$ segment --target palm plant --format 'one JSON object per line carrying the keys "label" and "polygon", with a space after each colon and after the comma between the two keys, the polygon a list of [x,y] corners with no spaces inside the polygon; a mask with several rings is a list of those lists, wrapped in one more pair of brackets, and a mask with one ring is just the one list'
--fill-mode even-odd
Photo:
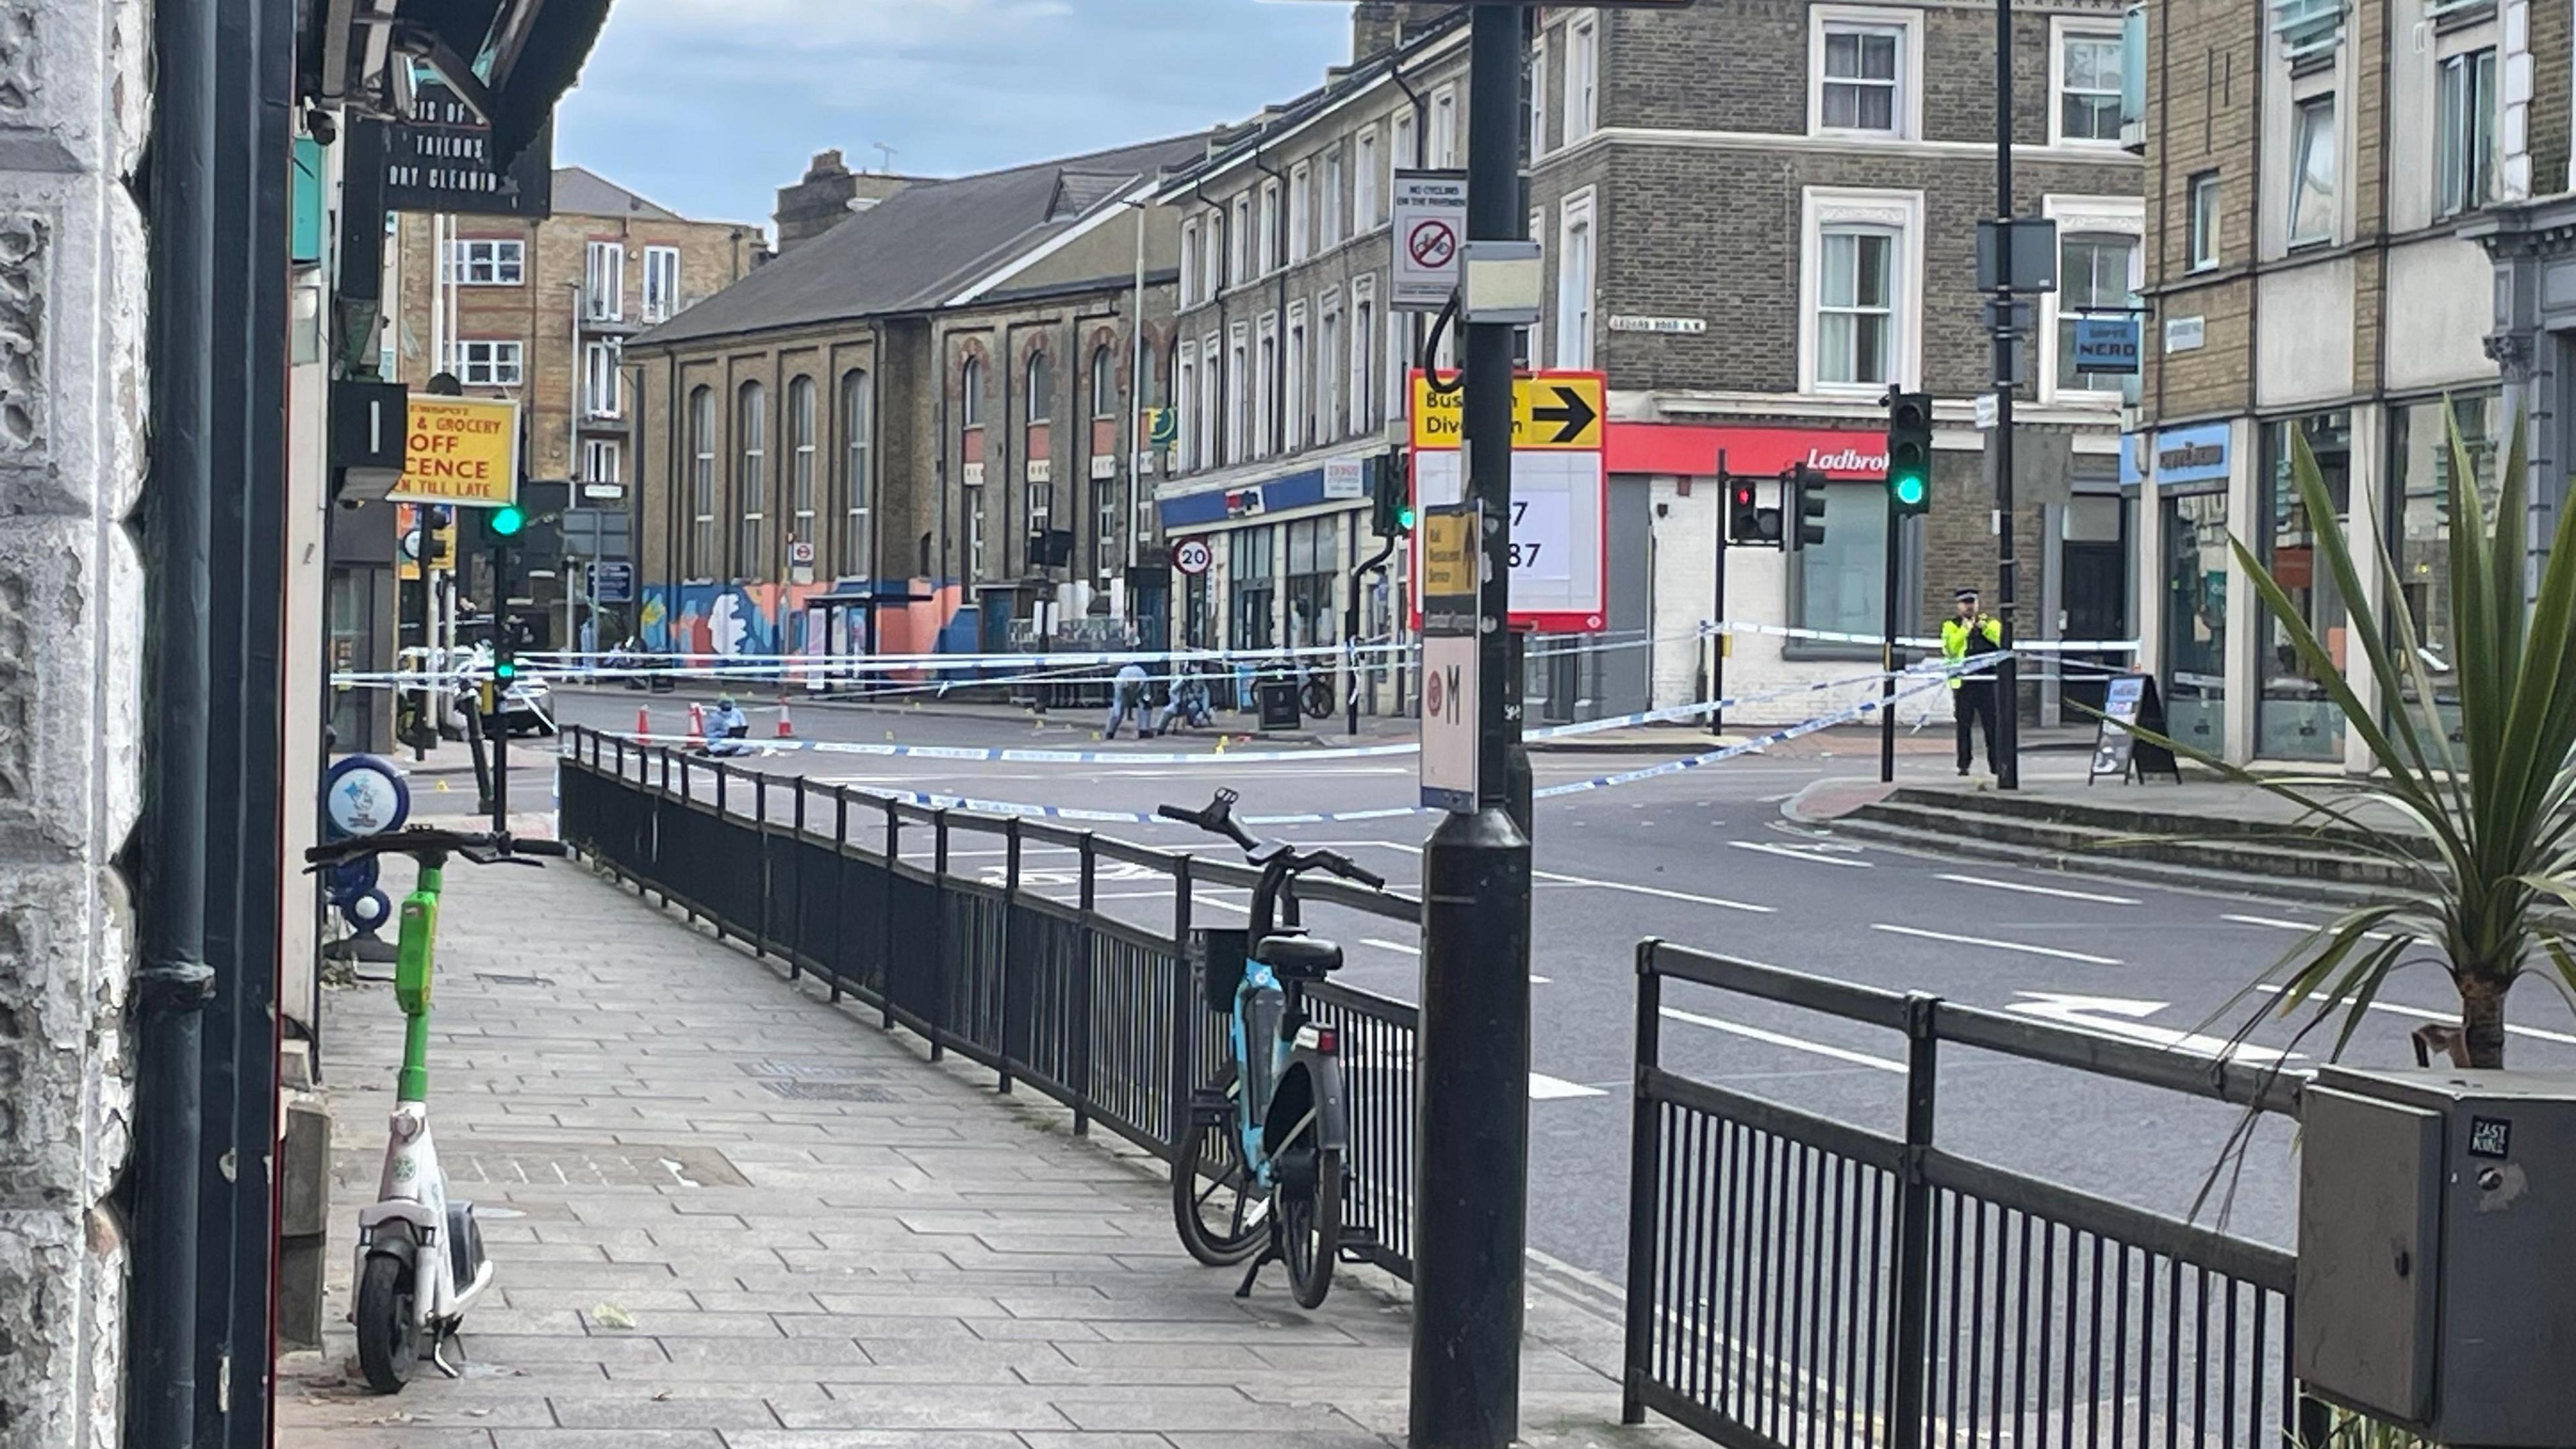
{"label": "palm plant", "polygon": [[[2436,947],[2460,999],[2462,1024],[2454,1059],[2472,1068],[2503,1065],[2505,998],[2524,970],[2546,966],[2562,990],[2576,996],[2575,920],[2558,912],[2576,901],[2576,507],[2562,508],[2536,600],[2526,600],[2522,532],[2526,501],[2525,430],[2515,425],[2493,519],[2484,512],[2468,447],[2448,406],[2448,565],[2459,739],[2455,742],[2440,715],[2414,619],[2401,602],[2384,623],[2368,602],[2334,504],[2305,438],[2292,429],[2292,477],[2315,528],[2315,546],[2352,613],[2351,637],[2387,705],[2385,720],[2363,703],[2282,585],[2240,539],[2230,544],[2305,667],[2381,765],[2373,776],[2346,782],[2295,782],[2259,776],[2168,738],[2157,741],[2223,775],[2301,806],[2301,828],[2342,827],[2342,839],[2401,866],[2403,881],[2304,936],[2229,1008],[2273,987],[2282,1015],[2310,1011],[2309,1031],[2344,1013],[2331,1054],[2339,1057],[2388,979],[2422,944]],[[2398,576],[2383,547],[2380,577]]]}

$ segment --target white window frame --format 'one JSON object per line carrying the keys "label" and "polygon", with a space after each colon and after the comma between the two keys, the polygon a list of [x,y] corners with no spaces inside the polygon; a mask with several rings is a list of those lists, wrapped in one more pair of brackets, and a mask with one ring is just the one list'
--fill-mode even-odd
{"label": "white window frame", "polygon": [[449,356],[442,370],[453,373],[464,386],[474,387],[512,388],[523,386],[525,378],[525,343],[516,339],[463,338],[448,342]]}
{"label": "white window frame", "polygon": [[1287,197],[1287,264],[1292,265],[1302,264],[1312,252],[1312,240],[1314,171],[1311,162],[1299,162],[1292,167]]}
{"label": "white window frame", "polygon": [[[2502,49],[2492,29],[2482,26],[2442,38],[2454,44],[2436,57],[2433,74],[2434,125],[2431,214],[2438,219],[2448,219],[2493,203],[2502,194]],[[2453,70],[2466,70],[2479,55],[2487,58],[2486,112],[2484,130],[2487,152],[2483,194],[2471,180],[2466,191],[2456,196],[2450,192],[2451,145],[2459,138],[2454,132],[2455,119],[2445,91]],[[2460,169],[2465,179],[2473,161],[2464,161]]]}
{"label": "white window frame", "polygon": [[735,557],[739,576],[757,581],[767,577],[766,522],[771,491],[767,465],[769,456],[766,387],[755,378],[737,385],[733,397],[737,548]]}
{"label": "white window frame", "polygon": [[1349,385],[1345,394],[1349,412],[1349,432],[1355,436],[1366,436],[1379,428],[1374,410],[1377,394],[1373,386],[1379,320],[1374,277],[1359,277],[1351,282]]}
{"label": "white window frame", "polygon": [[808,543],[819,542],[816,521],[822,483],[818,475],[822,423],[819,413],[819,390],[811,374],[800,374],[789,382],[785,397],[784,429],[786,433],[787,471],[782,501],[791,524],[791,538]]}
{"label": "white window frame", "polygon": [[1451,85],[1435,89],[1432,95],[1428,118],[1427,163],[1430,169],[1447,169],[1458,165],[1458,99],[1456,87]]}
{"label": "white window frame", "polygon": [[1202,268],[1201,254],[1202,234],[1199,220],[1191,219],[1182,224],[1180,238],[1179,305],[1185,308],[1195,306],[1202,300],[1198,293]]}
{"label": "white window frame", "polygon": [[1197,393],[1198,377],[1198,343],[1194,340],[1183,340],[1177,346],[1174,364],[1174,396],[1176,405],[1182,409],[1181,424],[1176,433],[1176,469],[1184,473],[1199,468],[1198,435],[1200,400]]}
{"label": "white window frame", "polygon": [[1229,285],[1239,285],[1251,277],[1250,266],[1254,255],[1251,249],[1253,237],[1253,197],[1248,191],[1233,197],[1228,240],[1229,263],[1227,279]]}
{"label": "white window frame", "polygon": [[[1544,322],[1552,313],[1553,298],[1545,295],[1543,290],[1540,305],[1540,321],[1516,329],[1516,350],[1522,366],[1537,367],[1550,355],[1547,349],[1548,335]],[[1547,208],[1542,206],[1529,212],[1526,236],[1542,245],[1542,264],[1547,256],[1546,245],[1548,237]]]}
{"label": "white window frame", "polygon": [[1415,167],[1417,151],[1417,119],[1411,108],[1396,112],[1391,128],[1388,158],[1388,172],[1390,183],[1388,190],[1388,208],[1390,216],[1393,192],[1392,179],[1395,172]]}
{"label": "white window frame", "polygon": [[1221,335],[1212,331],[1206,335],[1201,350],[1199,429],[1200,442],[1196,454],[1199,468],[1206,469],[1220,466],[1223,460],[1224,414],[1226,399],[1221,390],[1224,350]]}
{"label": "white window frame", "polygon": [[[2130,289],[2136,292],[2143,281],[2145,206],[2143,198],[2111,195],[2050,195],[2042,197],[2042,215],[2056,221],[2060,242],[2080,236],[2120,236],[2132,242]],[[2051,403],[2061,400],[2089,404],[2115,404],[2122,400],[2124,390],[2118,377],[2097,377],[2098,387],[2061,387],[2058,339],[2064,293],[2053,290],[2040,298],[2038,376],[2040,401]]]}
{"label": "white window frame", "polygon": [[621,347],[615,340],[588,341],[584,346],[584,415],[589,418],[614,419],[622,416],[622,392]]}
{"label": "white window frame", "polygon": [[1278,312],[1263,312],[1256,323],[1253,353],[1254,394],[1251,400],[1252,443],[1251,456],[1257,459],[1271,456],[1284,436],[1279,419],[1278,369],[1283,365],[1283,341]]}
{"label": "white window frame", "polygon": [[1281,182],[1275,178],[1265,180],[1260,189],[1257,222],[1258,275],[1266,276],[1279,269],[1282,264],[1279,227],[1283,206]]}
{"label": "white window frame", "polygon": [[842,472],[843,533],[840,541],[842,573],[851,577],[868,577],[873,572],[873,541],[870,533],[873,449],[873,378],[868,368],[845,368],[836,384]]}
{"label": "white window frame", "polygon": [[721,544],[716,521],[723,489],[719,465],[718,414],[723,402],[714,386],[702,382],[689,392],[689,442],[691,461],[690,500],[693,529],[688,567],[701,572],[699,576],[713,577]]}
{"label": "white window frame", "polygon": [[[1807,100],[1809,135],[1869,140],[1919,140],[1923,135],[1923,84],[1925,48],[1922,10],[1849,5],[1816,5],[1809,11],[1809,50]],[[1897,32],[1897,67],[1891,111],[1891,131],[1827,126],[1824,121],[1825,60],[1827,33],[1842,30],[1871,30]]]}
{"label": "white window frame", "polygon": [[1344,239],[1344,206],[1342,196],[1344,188],[1345,168],[1341,146],[1337,143],[1324,154],[1324,164],[1321,176],[1319,250],[1327,250],[1340,244]]}
{"label": "white window frame", "polygon": [[1535,38],[1528,62],[1529,90],[1528,122],[1530,153],[1534,161],[1548,154],[1548,90],[1549,76],[1547,31],[1541,30]]}
{"label": "white window frame", "polygon": [[1253,426],[1250,404],[1251,347],[1249,323],[1237,321],[1228,330],[1225,349],[1226,368],[1223,401],[1226,412],[1224,434],[1224,461],[1228,464],[1238,463],[1248,458]]}
{"label": "white window frame", "polygon": [[1225,215],[1222,206],[1210,208],[1206,215],[1201,255],[1202,273],[1197,295],[1201,305],[1214,301],[1221,293],[1226,281],[1224,270],[1225,252],[1222,237]]}
{"label": "white window frame", "polygon": [[644,248],[643,320],[648,323],[665,322],[679,310],[682,251],[678,246],[649,245]]}
{"label": "white window frame", "polygon": [[1307,305],[1302,298],[1288,303],[1281,352],[1281,364],[1285,371],[1283,383],[1285,417],[1281,435],[1283,452],[1295,453],[1312,443],[1308,376],[1312,360],[1312,334],[1308,327]]}
{"label": "white window frame", "polygon": [[2210,270],[2219,266],[2223,252],[2223,179],[2220,171],[2213,169],[2193,174],[2187,181],[2187,226],[2188,270],[2194,272]]}
{"label": "white window frame", "polygon": [[[2116,51],[2123,39],[2118,23],[2105,24],[2082,19],[2052,17],[2050,24],[2049,73],[2049,144],[2089,150],[2118,150],[2121,146],[2116,124],[2109,138],[2071,137],[2064,132],[2064,99],[2067,91],[2065,62],[2068,43],[2077,39],[2110,42]],[[2111,94],[2116,105],[2119,95],[2116,79]]]}
{"label": "white window frame", "polygon": [[[1386,374],[1380,381],[1380,420],[1390,424],[1408,417],[1411,392],[1410,375],[1414,367],[1412,315],[1388,308],[1381,324],[1385,335],[1381,354],[1386,360]],[[1455,335],[1457,328],[1444,329],[1444,339]]]}
{"label": "white window frame", "polygon": [[626,250],[622,242],[591,240],[585,245],[584,293],[586,316],[593,321],[621,321],[624,316],[624,272]]}
{"label": "white window frame", "polygon": [[1568,23],[1563,122],[1564,145],[1571,147],[1599,130],[1600,30],[1596,15],[1579,14]]}
{"label": "white window frame", "polygon": [[450,280],[461,286],[519,286],[525,283],[525,240],[509,238],[456,238],[450,242]]}
{"label": "white window frame", "polygon": [[[2350,185],[2343,162],[2342,136],[2346,118],[2339,91],[2329,85],[2307,94],[2293,96],[2290,106],[2289,123],[2285,129],[2289,155],[2283,174],[2284,183],[2282,220],[2284,247],[2293,248],[2331,244],[2342,234],[2345,197]],[[2332,211],[2324,231],[2303,233],[2298,228],[2301,192],[2307,170],[2301,143],[2306,131],[2304,118],[2310,106],[2322,102],[2328,112],[2328,124],[2325,137],[2332,169],[2328,202]]]}
{"label": "white window frame", "polygon": [[1373,120],[1357,132],[1354,143],[1352,230],[1354,235],[1364,234],[1382,224],[1382,198],[1385,193],[1378,149],[1378,126]]}
{"label": "white window frame", "polygon": [[[1556,231],[1555,255],[1557,270],[1554,305],[1551,309],[1554,365],[1561,368],[1587,368],[1593,366],[1601,251],[1601,231],[1597,217],[1597,188],[1587,188],[1567,195],[1561,204]],[[1578,279],[1576,263],[1582,262]]]}
{"label": "white window frame", "polygon": [[585,439],[582,446],[582,481],[588,483],[622,483],[622,442],[614,439]]}
{"label": "white window frame", "polygon": [[[1800,269],[1799,386],[1803,393],[1834,396],[1877,396],[1892,384],[1912,387],[1921,374],[1922,301],[1925,290],[1924,241],[1925,194],[1918,190],[1876,190],[1808,186],[1802,194]],[[1893,356],[1889,383],[1820,383],[1818,376],[1822,240],[1825,229],[1837,226],[1873,226],[1887,228],[1898,236],[1890,267],[1896,295],[1892,300]]]}
{"label": "white window frame", "polygon": [[1319,441],[1332,441],[1344,435],[1346,424],[1343,405],[1344,353],[1342,295],[1338,289],[1320,293],[1316,300],[1317,330],[1313,353],[1315,433]]}

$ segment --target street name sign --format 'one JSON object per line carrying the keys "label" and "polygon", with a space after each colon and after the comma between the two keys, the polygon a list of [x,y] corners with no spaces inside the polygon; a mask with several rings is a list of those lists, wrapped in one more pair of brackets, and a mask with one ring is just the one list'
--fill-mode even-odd
{"label": "street name sign", "polygon": [[[1604,377],[1599,372],[1550,370],[1515,378],[1509,562],[1512,626],[1551,633],[1596,632],[1606,628],[1607,514]],[[1416,505],[1426,518],[1438,507],[1465,498],[1462,412],[1459,393],[1434,394],[1425,375],[1415,372],[1412,391],[1412,475]],[[1427,578],[1427,560],[1417,558],[1416,578]],[[1425,599],[1415,599],[1415,615],[1421,618]]]}

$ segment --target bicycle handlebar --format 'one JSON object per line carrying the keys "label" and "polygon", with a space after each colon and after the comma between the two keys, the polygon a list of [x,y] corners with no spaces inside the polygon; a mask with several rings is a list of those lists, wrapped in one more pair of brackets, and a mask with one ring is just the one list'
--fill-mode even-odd
{"label": "bicycle handlebar", "polygon": [[[1173,805],[1157,806],[1157,816],[1193,826],[1230,840],[1250,854],[1263,848],[1232,816],[1232,806],[1239,797],[1234,790],[1220,788],[1208,806],[1196,811]],[[1307,869],[1320,869],[1373,889],[1384,889],[1384,878],[1358,865],[1346,856],[1328,849],[1302,853],[1282,844],[1281,850],[1290,874]]]}
{"label": "bicycle handlebar", "polygon": [[467,832],[425,827],[413,828],[316,845],[306,850],[303,857],[315,868],[361,857],[387,854],[454,853],[478,864],[511,863],[537,864],[534,860],[515,859],[530,856],[568,857],[569,850],[561,841],[539,838],[517,838],[505,833]]}

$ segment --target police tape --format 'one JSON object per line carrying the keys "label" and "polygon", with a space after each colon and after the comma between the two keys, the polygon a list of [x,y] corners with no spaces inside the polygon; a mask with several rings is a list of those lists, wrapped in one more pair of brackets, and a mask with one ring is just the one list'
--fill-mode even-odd
{"label": "police tape", "polygon": [[[986,747],[806,740],[744,740],[742,754],[761,756],[807,753],[988,763],[1150,765],[1312,763],[1418,754],[1419,740],[1368,746],[1337,746],[1317,749],[1171,752],[1135,752],[1108,750],[1063,750],[1007,746]],[[1819,682],[1791,685],[1674,707],[1526,731],[1525,740],[1541,741],[1685,718],[1787,698],[1877,683],[1889,678],[1933,678],[1934,683],[1945,682],[1949,675],[1980,672],[1978,665],[1936,665],[1889,673],[1872,671]],[[606,736],[644,745],[698,745],[702,736],[602,731]]]}
{"label": "police tape", "polygon": [[[1698,629],[1701,638],[1713,633],[1744,633],[1806,641],[1855,644],[1876,646],[1885,642],[1882,635],[1735,621],[1703,622]],[[2135,652],[2142,646],[2139,640],[2016,640],[2014,652],[2059,653],[2072,651]],[[1943,640],[1932,636],[1899,636],[1895,642],[1901,648],[1942,648]]]}
{"label": "police tape", "polygon": [[[1946,686],[1947,680],[1935,678],[1890,696],[1872,697],[1856,705],[1687,758],[1535,790],[1534,798],[1547,799],[1600,790],[1706,767],[1763,750],[1841,724],[1855,721],[1910,697]],[[1162,824],[1153,813],[990,799],[984,797],[853,785],[850,793],[935,809],[961,809],[983,814],[1098,823]],[[1412,817],[1438,808],[1414,805],[1325,812],[1299,812],[1241,817],[1246,826],[1345,824]],[[1217,757],[1202,755],[1190,757],[1205,762]]]}

